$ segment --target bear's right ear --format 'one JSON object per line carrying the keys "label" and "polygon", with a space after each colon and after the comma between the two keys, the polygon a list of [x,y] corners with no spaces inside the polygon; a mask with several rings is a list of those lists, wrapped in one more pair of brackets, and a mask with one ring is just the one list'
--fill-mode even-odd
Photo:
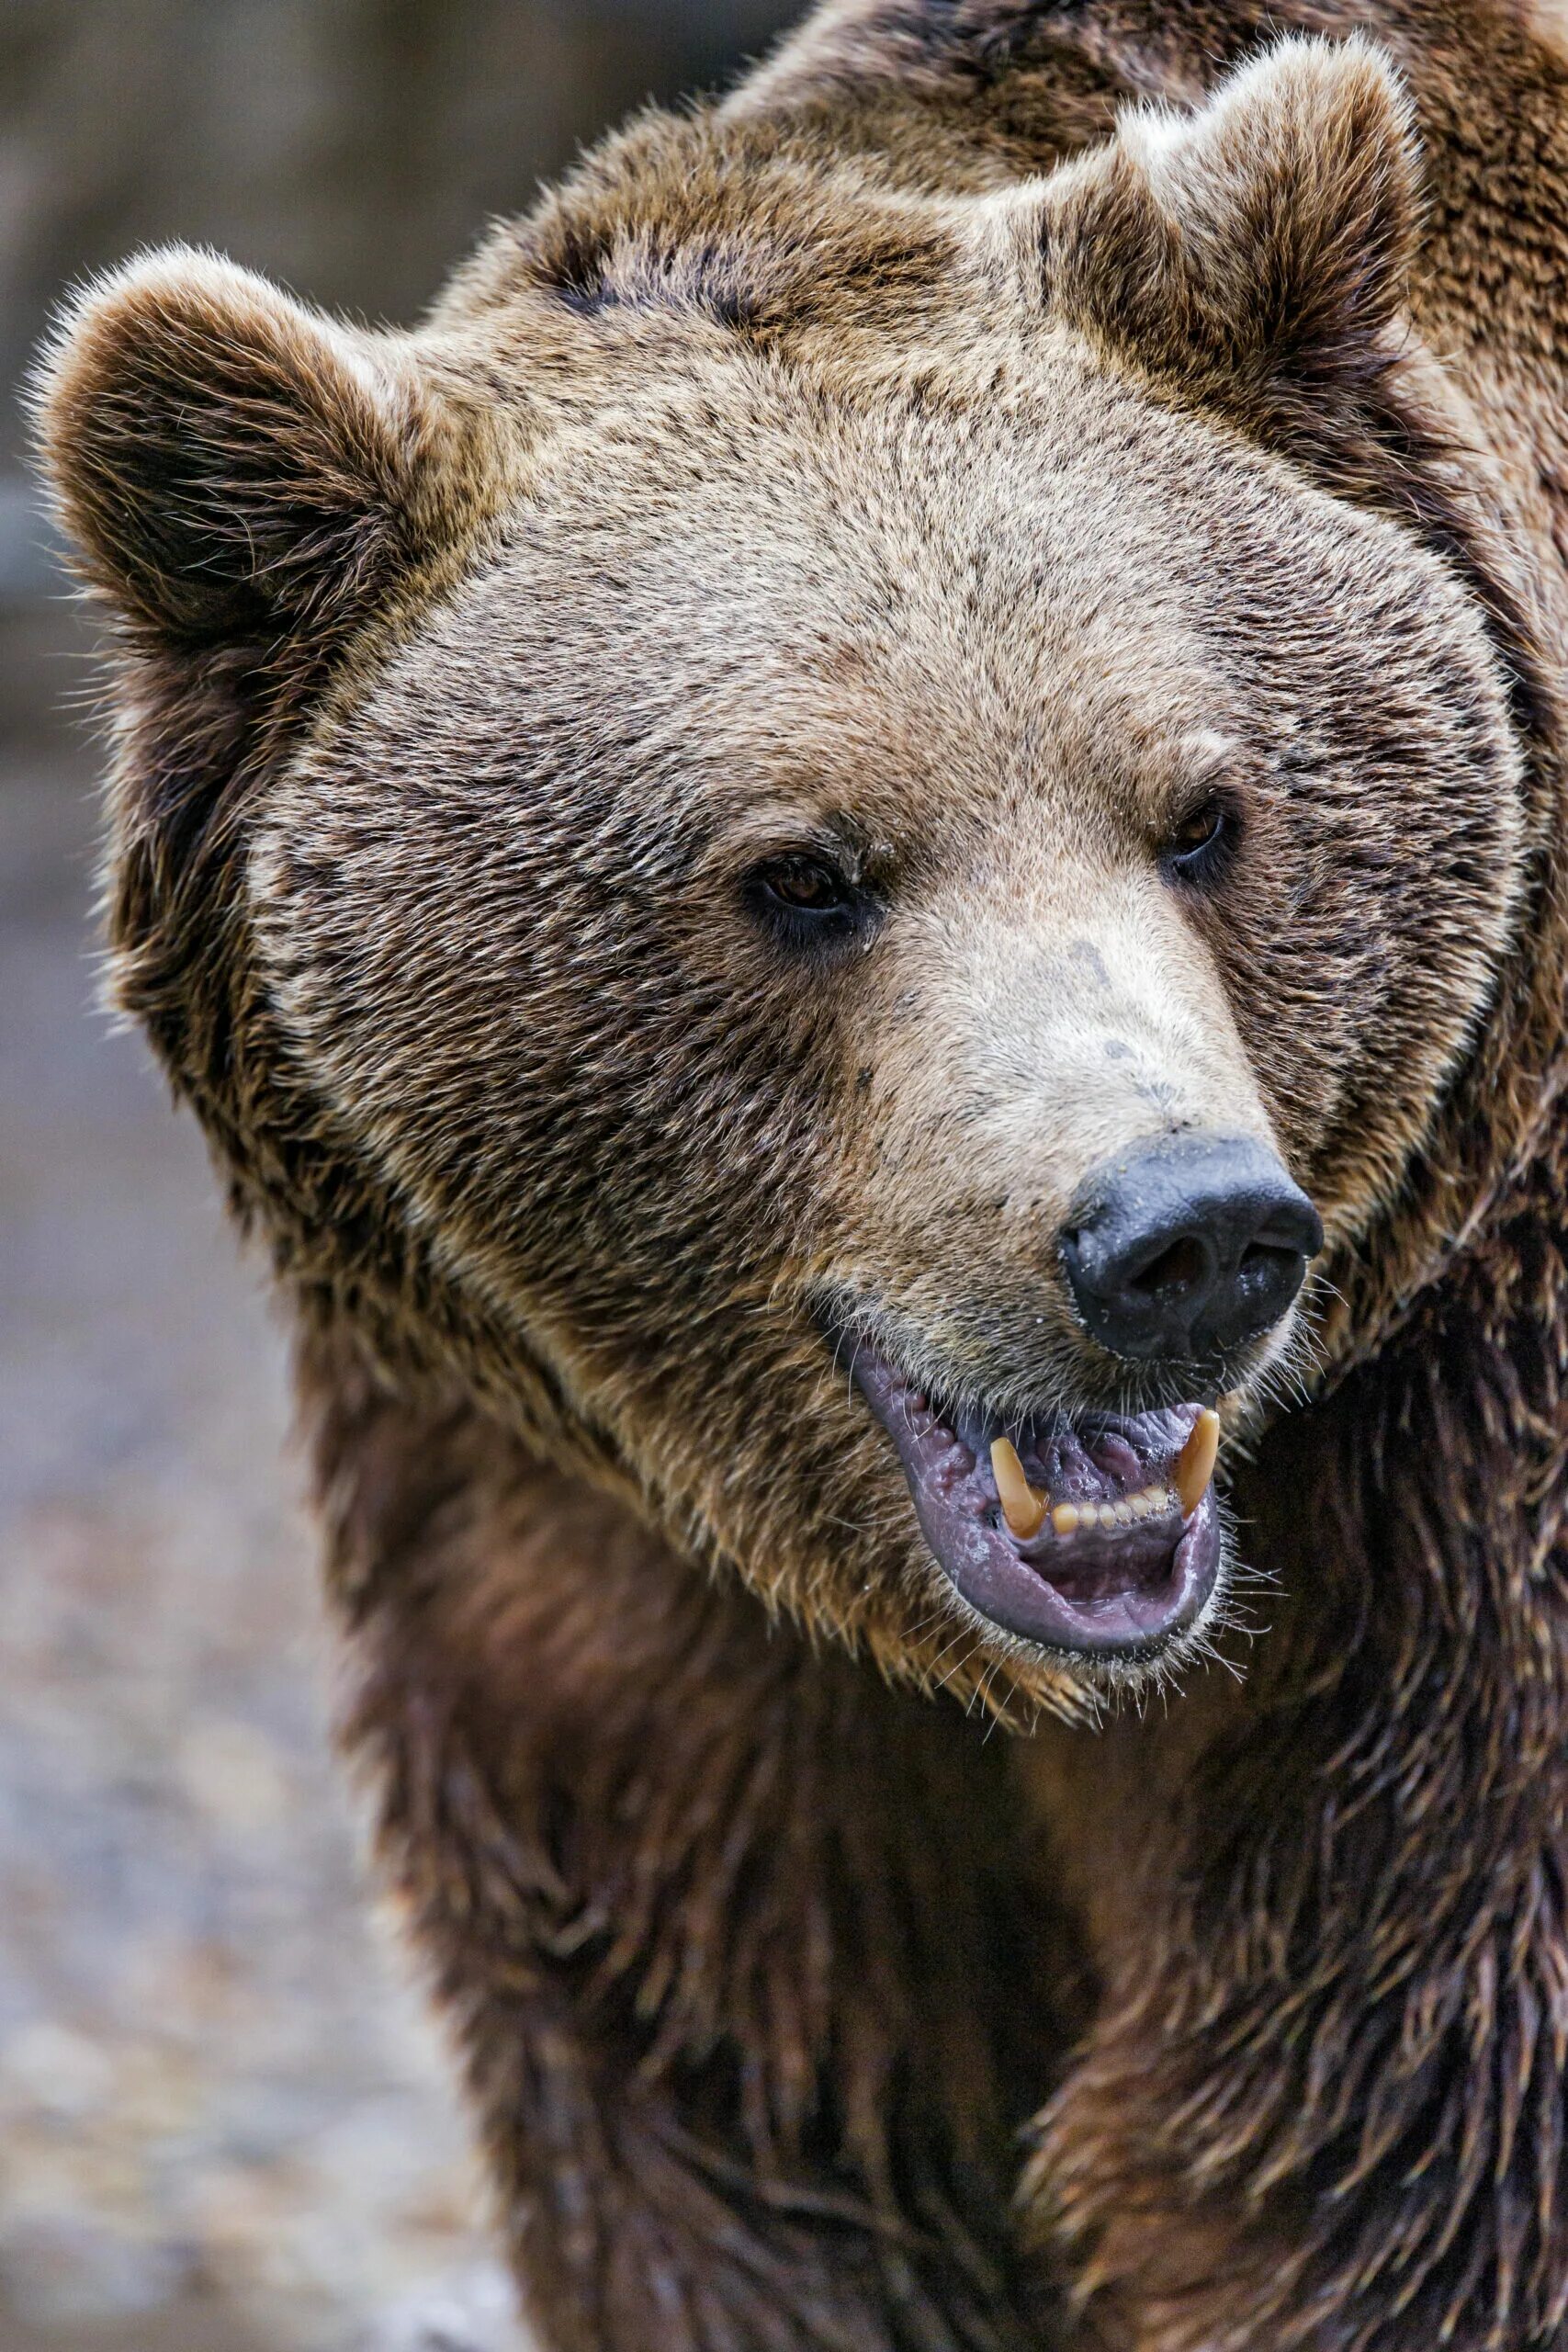
{"label": "bear's right ear", "polygon": [[311,311],[254,274],[205,253],[173,247],[132,263],[79,294],[41,358],[31,388],[39,455],[82,569],[139,643],[193,650],[248,639],[268,646],[272,662],[290,638],[320,654],[417,560],[428,530],[426,474],[436,427],[434,405],[412,369],[389,360],[389,345]]}

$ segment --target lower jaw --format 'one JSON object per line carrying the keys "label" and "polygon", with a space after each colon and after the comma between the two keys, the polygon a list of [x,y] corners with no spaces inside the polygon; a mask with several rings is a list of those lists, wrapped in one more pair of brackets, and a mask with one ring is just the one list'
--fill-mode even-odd
{"label": "lower jaw", "polygon": [[[1026,1542],[1010,1533],[1000,1510],[987,1447],[1001,1427],[958,1428],[942,1419],[898,1373],[873,1350],[862,1346],[853,1361],[856,1380],[899,1451],[922,1533],[934,1558],[964,1603],[989,1625],[1019,1641],[1077,1659],[1114,1663],[1153,1658],[1200,1624],[1216,1589],[1224,1552],[1220,1517],[1212,1483],[1190,1511],[1184,1511],[1163,1474],[1174,1461],[1201,1409],[1198,1405],[1104,1426],[1097,1450],[1113,1467],[1096,1469],[1084,1443],[1070,1431],[1080,1486],[1093,1482],[1101,1497],[1122,1493],[1140,1466],[1154,1475],[1139,1481],[1137,1502],[1145,1516],[1060,1534],[1048,1514],[1042,1528]],[[1103,1504],[1089,1516],[1111,1518]]]}

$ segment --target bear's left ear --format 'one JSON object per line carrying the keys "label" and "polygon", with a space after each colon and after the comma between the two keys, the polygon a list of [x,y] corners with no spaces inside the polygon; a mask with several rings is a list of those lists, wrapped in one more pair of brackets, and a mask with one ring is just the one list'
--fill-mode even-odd
{"label": "bear's left ear", "polygon": [[1043,224],[1047,293],[1055,312],[1231,410],[1274,412],[1281,392],[1308,407],[1377,375],[1386,331],[1400,312],[1419,212],[1418,162],[1410,104],[1384,53],[1358,36],[1344,41],[1288,38],[1227,78],[1206,105],[1190,116],[1148,107],[1122,115],[1114,140],[1057,173],[1047,185]]}
{"label": "bear's left ear", "polygon": [[81,293],[40,360],[32,393],[39,453],[83,571],[138,641],[178,652],[250,639],[276,657],[290,638],[321,649],[377,601],[418,556],[425,531],[435,406],[412,369],[392,359],[390,340],[360,333],[304,306],[261,277],[209,254],[179,247],[144,256]]}

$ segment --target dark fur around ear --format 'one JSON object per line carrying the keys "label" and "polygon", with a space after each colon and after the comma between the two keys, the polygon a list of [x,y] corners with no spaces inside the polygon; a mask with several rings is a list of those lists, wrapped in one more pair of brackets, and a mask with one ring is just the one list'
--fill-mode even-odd
{"label": "dark fur around ear", "polygon": [[254,275],[206,254],[176,248],[146,256],[81,293],[43,357],[33,393],[39,450],[85,575],[138,638],[189,646],[295,632],[319,642],[367,608],[409,559],[431,414],[412,370],[394,370],[378,342],[312,311]]}
{"label": "dark fur around ear", "polygon": [[1282,392],[1309,404],[1355,393],[1384,366],[1383,335],[1400,312],[1420,203],[1412,109],[1383,52],[1357,37],[1338,44],[1314,39],[1285,40],[1230,76],[1206,106],[1189,117],[1150,107],[1122,114],[1115,140],[1055,176],[1045,219],[1047,291],[1058,314],[1226,407],[1275,409]]}

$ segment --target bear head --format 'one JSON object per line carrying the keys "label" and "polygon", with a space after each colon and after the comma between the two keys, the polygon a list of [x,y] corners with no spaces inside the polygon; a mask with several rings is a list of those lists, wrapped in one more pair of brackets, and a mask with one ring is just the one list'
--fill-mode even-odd
{"label": "bear head", "polygon": [[901,188],[785,128],[720,112],[639,124],[522,224],[499,230],[418,332],[370,333],[327,319],[239,268],[187,250],[144,257],[78,298],[40,371],[39,433],[62,513],[119,641],[110,900],[118,1000],[142,1020],[307,1312],[352,1323],[395,1379],[459,1381],[539,1447],[621,1488],[671,1542],[909,1676],[1069,1710],[1180,1665],[1225,1615],[1228,1543],[1211,1483],[1216,1410],[1244,1438],[1335,1359],[1333,1304],[1417,1170],[1499,984],[1527,865],[1518,682],[1499,622],[1506,577],[1442,378],[1410,339],[1403,304],[1419,202],[1406,102],[1375,50],[1298,40],[1257,58],[1193,113],[1129,112],[1110,140],[1042,177],[954,195]]}

